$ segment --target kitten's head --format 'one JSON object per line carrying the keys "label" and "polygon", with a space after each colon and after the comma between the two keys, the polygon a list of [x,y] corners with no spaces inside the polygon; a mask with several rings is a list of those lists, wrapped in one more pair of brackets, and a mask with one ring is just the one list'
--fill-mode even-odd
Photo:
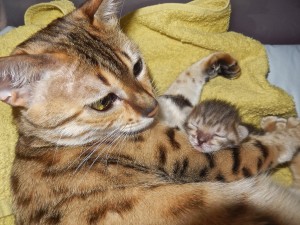
{"label": "kitten's head", "polygon": [[19,45],[9,57],[0,58],[0,99],[13,106],[21,108],[21,116],[19,128],[22,133],[34,135],[51,142],[65,145],[82,144],[101,139],[105,137],[114,138],[122,133],[136,133],[151,125],[157,112],[157,104],[144,61],[137,47],[121,32],[116,15],[117,7],[113,0],[89,0],[78,9],[66,16],[55,21],[23,43]]}
{"label": "kitten's head", "polygon": [[244,126],[240,125],[241,121],[239,114],[236,108],[230,104],[226,102],[218,100],[207,100],[194,107],[191,113],[188,117],[184,125],[186,131],[188,135],[190,142],[194,148],[202,152],[207,152],[205,153],[216,151],[228,147],[232,147],[239,144],[248,134],[248,129]]}

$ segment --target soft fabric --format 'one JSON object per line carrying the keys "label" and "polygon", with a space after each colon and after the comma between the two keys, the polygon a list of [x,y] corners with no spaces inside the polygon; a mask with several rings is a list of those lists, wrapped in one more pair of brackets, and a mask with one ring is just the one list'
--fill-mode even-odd
{"label": "soft fabric", "polygon": [[[261,118],[268,115],[277,115],[287,117],[296,115],[294,103],[291,97],[282,90],[268,83],[266,77],[268,70],[268,61],[264,47],[257,41],[234,32],[227,32],[229,24],[230,10],[229,0],[196,0],[186,4],[165,4],[148,7],[140,9],[122,19],[121,24],[125,32],[140,46],[154,80],[157,85],[159,94],[166,89],[179,73],[194,62],[214,51],[223,51],[228,52],[237,58],[242,70],[241,78],[234,80],[228,80],[221,77],[213,79],[205,87],[202,95],[202,99],[215,98],[226,100],[231,102],[239,108],[244,121],[252,124],[258,126]],[[284,184],[291,184],[291,176],[288,168],[283,168],[274,174],[274,179]]]}
{"label": "soft fabric", "polygon": [[267,53],[269,59],[270,71],[268,75],[268,79],[270,83],[277,86],[281,88],[291,95],[294,99],[298,116],[300,115],[300,66],[299,62],[300,56],[300,45],[265,45],[268,55]]}
{"label": "soft fabric", "polygon": [[[221,78],[214,79],[205,87],[202,99],[213,98],[225,99],[237,105],[241,110],[242,116],[245,121],[257,125],[261,117],[267,115],[278,115],[287,116],[296,115],[292,98],[281,90],[270,85],[265,79],[268,69],[266,53],[263,47],[259,42],[236,33],[227,32],[230,13],[229,0],[197,0],[187,4],[165,4],[141,9],[123,19],[122,24],[125,32],[138,43],[145,57],[160,93],[164,91],[180,72],[194,62],[214,51],[225,51],[231,53],[238,59],[243,71],[240,78],[232,81]],[[13,157],[14,146],[17,139],[15,127],[12,123],[11,108],[0,102],[0,159],[1,163],[0,172],[1,183],[0,188],[0,224],[7,225],[12,224],[13,218],[11,214],[11,202],[9,190],[9,174]],[[13,30],[0,37],[0,56],[7,56],[15,46],[43,27],[53,19],[69,12],[74,8],[73,4],[65,0],[58,0],[50,3],[41,4],[31,7],[27,12],[25,17],[26,25]],[[280,176],[280,181],[289,182],[289,174],[284,174]]]}
{"label": "soft fabric", "polygon": [[2,36],[0,36],[0,57],[9,55],[14,48],[19,44],[27,39],[32,35],[55,19],[63,16],[74,10],[75,8],[74,4],[70,1],[66,0],[57,0],[46,3],[42,3],[31,6],[26,12],[24,17],[25,25],[17,28],[12,31],[6,33]]}

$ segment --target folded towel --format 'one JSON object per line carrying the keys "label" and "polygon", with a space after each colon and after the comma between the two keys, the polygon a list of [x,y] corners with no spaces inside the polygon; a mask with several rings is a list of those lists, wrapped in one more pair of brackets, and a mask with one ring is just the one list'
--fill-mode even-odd
{"label": "folded towel", "polygon": [[[241,76],[235,80],[228,80],[222,77],[215,78],[208,83],[203,90],[202,96],[201,100],[213,98],[226,100],[234,104],[239,108],[243,121],[258,126],[262,117],[270,115],[276,115],[284,117],[295,116],[296,114],[294,102],[290,96],[282,90],[272,85],[265,79],[268,71],[268,62],[266,52],[261,43],[253,39],[234,32],[227,32],[229,23],[231,9],[229,0],[195,0],[187,4],[163,4],[140,9],[128,15],[122,19],[121,24],[123,29],[139,46],[145,58],[152,76],[158,88],[159,94],[163,93],[179,73],[196,61],[212,52],[219,51],[224,51],[232,54],[238,61],[242,70]],[[291,182],[291,175],[288,169],[284,168],[277,171],[274,175],[273,178],[283,184],[289,185]]]}
{"label": "folded towel", "polygon": [[[273,115],[288,116],[295,115],[295,109],[292,99],[284,92],[268,83],[265,78],[268,68],[265,50],[259,42],[236,33],[227,32],[230,13],[229,0],[197,0],[187,4],[166,4],[154,6],[138,10],[122,19],[121,24],[125,32],[139,44],[158,88],[160,93],[164,91],[180,72],[199,59],[214,51],[224,51],[233,54],[238,60],[242,69],[242,74],[240,78],[232,81],[220,77],[213,80],[204,88],[202,99],[215,98],[227,100],[235,104],[240,108],[244,121],[257,125],[261,117],[267,115]],[[13,217],[11,213],[11,196],[9,190],[9,174],[14,154],[14,148],[17,138],[16,129],[12,122],[11,110],[9,106],[0,103],[0,178],[1,182],[0,189],[0,225],[13,225]],[[0,36],[0,56],[6,56],[12,51],[14,47],[56,18],[66,14],[74,9],[73,4],[66,0],[57,0],[49,3],[35,5],[28,9],[25,15],[25,25]],[[285,169],[279,178],[281,181],[290,182],[290,175]]]}
{"label": "folded towel", "polygon": [[67,14],[75,9],[74,5],[71,1],[65,0],[55,0],[50,2],[37,4],[32,6],[27,9],[24,17],[25,25],[17,28],[0,36],[0,57],[9,55],[14,48],[19,44],[27,39],[32,35],[49,24],[50,22],[59,17],[61,17]]}

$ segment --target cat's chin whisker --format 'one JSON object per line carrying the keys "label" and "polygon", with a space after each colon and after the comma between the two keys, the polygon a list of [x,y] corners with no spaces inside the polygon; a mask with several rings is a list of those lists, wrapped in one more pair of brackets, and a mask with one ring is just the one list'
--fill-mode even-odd
{"label": "cat's chin whisker", "polygon": [[[95,159],[94,159],[89,168],[91,168],[101,157],[102,156],[106,153],[105,159],[106,161],[106,163],[109,158],[110,154],[112,154],[113,151],[117,148],[121,141],[125,139],[126,138],[125,135],[121,134],[115,138],[112,142],[108,143],[106,147],[102,149],[101,150]],[[123,139],[120,138],[124,137],[123,138]],[[104,161],[104,158],[103,159]]]}
{"label": "cat's chin whisker", "polygon": [[148,128],[154,123],[155,119],[156,118],[142,118],[144,119],[140,122],[135,124],[129,124],[124,127],[120,132],[129,135],[133,135],[143,131]]}
{"label": "cat's chin whisker", "polygon": [[[113,139],[111,138],[116,136],[116,133],[119,133],[119,130],[120,129],[116,128],[105,136],[100,140],[96,142],[83,151],[82,152],[78,158],[82,157],[85,153],[87,153],[90,149],[94,147],[94,149],[79,163],[74,173],[78,172],[79,169],[83,166],[86,161],[90,159],[97,150],[99,150],[99,146],[100,146]],[[75,161],[69,166],[71,167],[75,162]]]}

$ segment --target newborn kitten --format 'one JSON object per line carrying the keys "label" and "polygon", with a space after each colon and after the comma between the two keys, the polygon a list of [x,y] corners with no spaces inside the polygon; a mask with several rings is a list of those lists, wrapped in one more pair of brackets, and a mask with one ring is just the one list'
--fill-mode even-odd
{"label": "newborn kitten", "polygon": [[232,147],[237,145],[244,139],[248,136],[249,132],[247,128],[243,125],[241,125],[241,120],[237,109],[232,105],[224,101],[218,100],[207,100],[197,105],[196,105],[186,120],[184,128],[188,135],[189,140],[193,147],[199,151],[207,153],[217,151],[224,148]]}

